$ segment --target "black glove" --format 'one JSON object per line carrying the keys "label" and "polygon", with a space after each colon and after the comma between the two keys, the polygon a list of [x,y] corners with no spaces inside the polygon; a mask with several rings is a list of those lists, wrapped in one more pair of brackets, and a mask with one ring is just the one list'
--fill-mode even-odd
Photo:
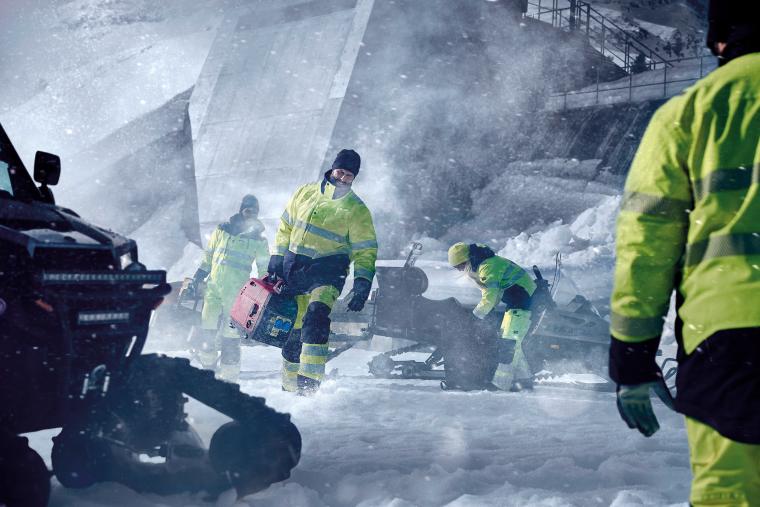
{"label": "black glove", "polygon": [[193,282],[195,286],[198,286],[202,284],[209,274],[209,272],[204,270],[200,268],[199,267],[193,276]]}
{"label": "black glove", "polygon": [[198,268],[190,282],[187,287],[190,297],[197,299],[203,297],[204,287],[205,280],[209,274],[209,272],[202,269]]}
{"label": "black glove", "polygon": [[352,291],[353,296],[352,297],[348,304],[348,310],[358,312],[362,310],[369,296],[371,288],[371,282],[363,278],[356,278],[354,281],[354,285]]}
{"label": "black glove", "polygon": [[284,256],[276,254],[270,256],[267,271],[267,278],[272,281],[276,280],[278,278],[284,278],[284,269],[283,264],[284,260]]}

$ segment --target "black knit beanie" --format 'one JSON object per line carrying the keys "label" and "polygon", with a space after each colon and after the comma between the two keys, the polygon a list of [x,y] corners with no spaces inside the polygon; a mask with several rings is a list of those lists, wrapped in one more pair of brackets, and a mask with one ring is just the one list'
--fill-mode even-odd
{"label": "black knit beanie", "polygon": [[727,42],[727,47],[722,56],[722,63],[746,54],[760,51],[760,5],[754,0],[711,0],[709,6],[707,44],[708,48],[715,53],[715,42]]}
{"label": "black knit beanie", "polygon": [[251,208],[255,210],[255,214],[258,215],[259,211],[259,204],[257,198],[253,195],[249,194],[244,196],[242,200],[240,205],[239,212],[242,212],[244,209]]}
{"label": "black knit beanie", "polygon": [[360,156],[356,151],[349,149],[342,149],[337,155],[330,169],[343,169],[350,172],[356,176],[360,170],[361,160]]}

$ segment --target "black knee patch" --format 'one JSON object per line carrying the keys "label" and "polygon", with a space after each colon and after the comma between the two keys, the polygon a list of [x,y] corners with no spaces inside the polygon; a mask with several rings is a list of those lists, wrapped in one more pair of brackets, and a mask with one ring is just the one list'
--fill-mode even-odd
{"label": "black knee patch", "polygon": [[308,305],[303,321],[303,325],[301,339],[302,343],[317,344],[324,344],[328,342],[329,337],[331,320],[329,316],[331,310],[326,304],[319,302],[313,302]]}
{"label": "black knee patch", "polygon": [[297,329],[292,331],[282,348],[282,357],[286,360],[292,363],[299,363],[300,361],[301,348],[302,344],[301,339],[301,329]]}
{"label": "black knee patch", "polygon": [[516,340],[500,338],[498,342],[498,362],[504,364],[511,364],[513,360],[516,347]]}

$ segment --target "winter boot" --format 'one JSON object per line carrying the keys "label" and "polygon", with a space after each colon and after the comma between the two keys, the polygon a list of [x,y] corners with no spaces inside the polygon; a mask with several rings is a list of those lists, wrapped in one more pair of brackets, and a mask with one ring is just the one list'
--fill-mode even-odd
{"label": "winter boot", "polygon": [[298,392],[298,377],[299,363],[291,362],[284,358],[283,357],[282,366],[282,390],[288,392]]}
{"label": "winter boot", "polygon": [[499,363],[494,375],[492,382],[498,389],[505,391],[510,390],[514,377],[514,372],[511,364]]}
{"label": "winter boot", "polygon": [[201,331],[201,339],[199,344],[199,348],[195,351],[195,356],[201,364],[204,369],[216,371],[218,367],[219,354],[216,342],[217,338],[217,330],[213,329],[205,329]]}
{"label": "winter boot", "polygon": [[220,365],[217,374],[217,378],[237,384],[241,367],[240,364],[241,358],[240,341],[240,337],[232,337],[222,336],[221,341]]}
{"label": "winter boot", "polygon": [[519,379],[515,379],[512,383],[509,390],[512,392],[531,391],[533,390],[533,378],[521,378]]}
{"label": "winter boot", "polygon": [[314,395],[318,392],[321,382],[318,380],[298,374],[297,377],[297,394],[300,396],[304,396],[309,397]]}

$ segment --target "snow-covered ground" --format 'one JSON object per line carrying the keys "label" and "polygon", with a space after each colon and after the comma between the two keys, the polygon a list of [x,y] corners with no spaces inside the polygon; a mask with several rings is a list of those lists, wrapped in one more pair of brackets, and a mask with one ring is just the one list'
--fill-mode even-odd
{"label": "snow-covered ground", "polygon": [[[532,393],[442,392],[435,381],[381,380],[367,377],[366,363],[374,352],[352,349],[327,365],[339,371],[314,398],[299,398],[279,390],[279,350],[267,347],[244,348],[244,370],[241,386],[247,392],[265,397],[273,408],[291,413],[303,436],[302,460],[288,480],[236,502],[225,495],[215,505],[312,507],[335,506],[545,506],[651,506],[686,505],[689,482],[688,452],[682,418],[654,402],[662,429],[649,440],[627,428],[617,415],[613,394],[539,386]],[[205,505],[200,496],[182,495],[167,497],[137,494],[117,484],[101,484],[82,491],[66,490],[54,481],[51,507],[140,506],[182,506]],[[222,416],[194,402],[189,408],[199,432],[206,440],[224,420]],[[32,445],[49,460],[51,430],[32,435]]]}

